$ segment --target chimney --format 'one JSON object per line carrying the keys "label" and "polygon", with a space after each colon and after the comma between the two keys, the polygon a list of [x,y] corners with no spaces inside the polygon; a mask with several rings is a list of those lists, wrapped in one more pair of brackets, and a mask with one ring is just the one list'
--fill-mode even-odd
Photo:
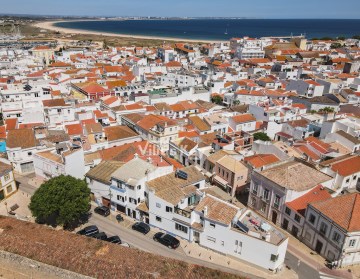
{"label": "chimney", "polygon": [[207,216],[208,212],[208,208],[206,205],[203,210],[203,213],[205,217]]}
{"label": "chimney", "polygon": [[152,160],[149,156],[147,159],[147,162],[152,163]]}
{"label": "chimney", "polygon": [[134,158],[139,158],[139,156],[136,152],[134,155]]}

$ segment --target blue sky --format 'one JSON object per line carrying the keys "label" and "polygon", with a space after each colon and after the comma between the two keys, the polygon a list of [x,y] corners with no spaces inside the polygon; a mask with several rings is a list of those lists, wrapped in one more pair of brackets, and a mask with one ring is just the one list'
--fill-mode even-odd
{"label": "blue sky", "polygon": [[300,1],[288,0],[176,0],[56,0],[0,0],[0,13],[50,15],[108,16],[212,16],[247,17],[270,18],[347,18],[360,19],[360,0],[304,0]]}

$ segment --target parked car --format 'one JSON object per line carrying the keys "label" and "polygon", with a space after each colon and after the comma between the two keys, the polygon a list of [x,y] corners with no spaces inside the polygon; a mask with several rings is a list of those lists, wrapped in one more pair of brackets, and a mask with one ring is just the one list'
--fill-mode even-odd
{"label": "parked car", "polygon": [[122,242],[119,236],[113,236],[109,237],[105,240],[108,242],[116,244],[122,244]]}
{"label": "parked car", "polygon": [[139,222],[135,223],[132,227],[132,229],[142,233],[145,234],[147,234],[150,230],[150,226],[147,224],[143,222]]}
{"label": "parked car", "polygon": [[99,230],[97,226],[93,225],[89,226],[88,226],[77,232],[77,234],[81,235],[90,236],[94,235],[100,232],[99,231]]}
{"label": "parked car", "polygon": [[169,234],[161,233],[163,232],[159,232],[155,234],[153,238],[154,240],[170,248],[175,249],[180,245],[180,241],[174,237]]}
{"label": "parked car", "polygon": [[107,235],[103,232],[99,232],[99,233],[92,235],[91,237],[101,240],[105,240],[107,239]]}
{"label": "parked car", "polygon": [[124,219],[122,215],[121,214],[117,214],[116,216],[116,220],[119,222],[124,221]]}
{"label": "parked car", "polygon": [[98,214],[106,217],[106,216],[110,215],[110,209],[108,207],[104,206],[98,206],[100,207],[96,207],[94,210],[94,212]]}

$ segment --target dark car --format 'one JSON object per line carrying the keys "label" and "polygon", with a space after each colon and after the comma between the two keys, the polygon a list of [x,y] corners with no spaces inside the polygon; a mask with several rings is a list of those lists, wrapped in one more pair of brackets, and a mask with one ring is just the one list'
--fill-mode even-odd
{"label": "dark car", "polygon": [[143,222],[139,222],[135,223],[132,227],[132,229],[140,232],[144,234],[147,234],[150,230],[150,226],[147,224]]}
{"label": "dark car", "polygon": [[89,226],[88,226],[81,230],[76,233],[80,235],[90,236],[94,235],[100,232],[99,231],[99,230],[97,226],[93,225]]}
{"label": "dark car", "polygon": [[161,233],[163,232],[159,232],[155,234],[153,238],[154,240],[170,248],[175,249],[180,245],[180,244],[179,240],[169,234]]}
{"label": "dark car", "polygon": [[93,238],[101,240],[105,240],[107,239],[107,235],[103,232],[99,232],[99,233],[92,235]]}
{"label": "dark car", "polygon": [[109,237],[105,240],[108,242],[118,244],[122,244],[122,242],[119,236],[113,236]]}
{"label": "dark car", "polygon": [[104,206],[98,206],[100,207],[96,207],[94,210],[94,212],[98,214],[106,217],[106,216],[110,215],[110,209],[108,207]]}

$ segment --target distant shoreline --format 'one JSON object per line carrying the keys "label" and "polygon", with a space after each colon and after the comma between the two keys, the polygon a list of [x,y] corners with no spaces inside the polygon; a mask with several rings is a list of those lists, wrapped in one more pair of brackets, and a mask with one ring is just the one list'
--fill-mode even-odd
{"label": "distant shoreline", "polygon": [[59,21],[61,20],[53,21],[44,21],[36,23],[33,26],[43,29],[59,32],[67,34],[79,34],[98,35],[115,37],[126,38],[142,39],[153,40],[175,41],[184,42],[188,42],[198,43],[200,42],[209,43],[228,42],[225,40],[204,40],[188,39],[172,37],[166,37],[150,36],[142,35],[120,34],[108,32],[103,32],[87,30],[79,29],[68,28],[55,26],[56,23],[64,22],[87,21],[106,21],[104,20],[95,20],[69,20]]}

